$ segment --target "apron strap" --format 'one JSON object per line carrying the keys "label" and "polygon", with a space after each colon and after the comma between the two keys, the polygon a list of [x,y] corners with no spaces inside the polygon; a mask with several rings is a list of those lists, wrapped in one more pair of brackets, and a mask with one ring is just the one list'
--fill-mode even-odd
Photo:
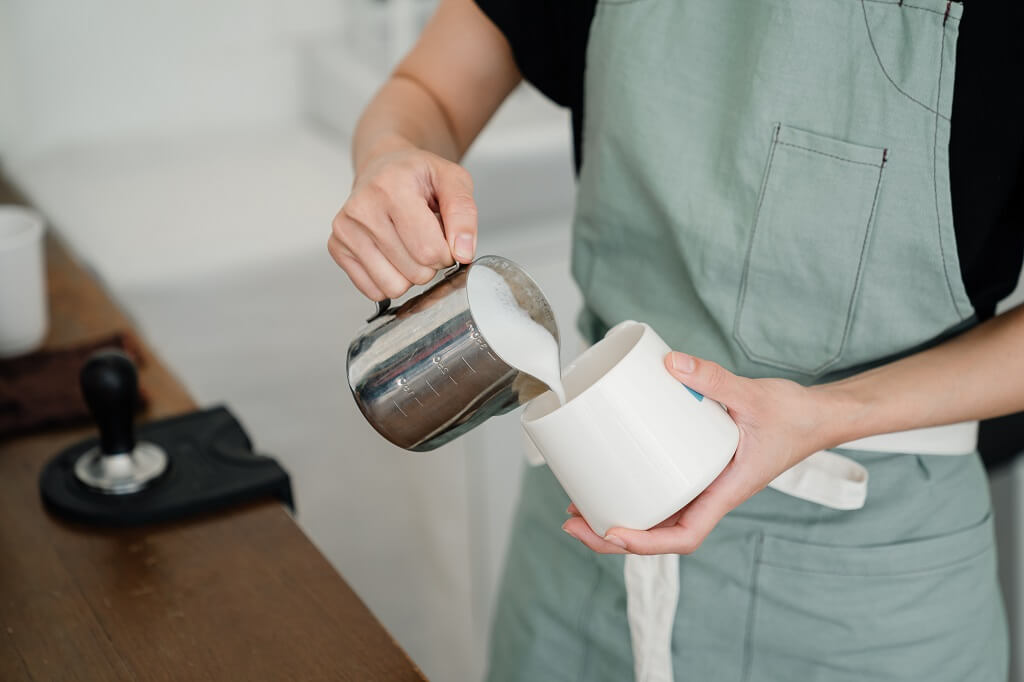
{"label": "apron strap", "polygon": [[868,473],[865,467],[849,458],[829,451],[820,451],[811,455],[784,472],[771,482],[768,486],[780,492],[828,507],[843,510],[853,510],[862,508],[866,500],[867,494]]}
{"label": "apron strap", "polygon": [[624,565],[624,576],[627,594],[627,614],[631,637],[636,682],[673,682],[671,641],[679,594],[679,554],[641,555],[626,554]]}
{"label": "apron strap", "polygon": [[877,452],[908,453],[923,455],[938,455],[955,456],[973,453],[977,449],[979,426],[979,421],[968,421],[952,424],[921,428],[866,437],[845,443],[840,448]]}
{"label": "apron strap", "polygon": [[[769,487],[783,493],[828,507],[841,510],[853,510],[862,508],[866,500],[868,487],[868,473],[865,467],[852,459],[831,451],[818,451],[784,472],[770,483]],[[841,444],[839,448],[876,452],[909,453],[925,455],[956,456],[970,454],[977,449],[978,421],[969,421],[952,424],[877,435]]]}

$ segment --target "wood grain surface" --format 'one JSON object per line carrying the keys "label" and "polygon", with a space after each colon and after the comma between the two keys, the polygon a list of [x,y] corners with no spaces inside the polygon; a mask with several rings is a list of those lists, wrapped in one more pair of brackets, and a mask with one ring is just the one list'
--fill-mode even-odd
{"label": "wood grain surface", "polygon": [[[60,522],[44,512],[36,482],[44,463],[58,451],[90,433],[88,429],[45,432],[0,443],[0,680],[79,680],[93,682],[108,680],[422,680],[421,673],[278,503],[268,501],[192,521],[137,529],[101,530]],[[55,237],[47,240],[48,281],[51,310],[47,347],[61,347],[133,327],[92,275],[76,263]],[[143,342],[144,365],[139,378],[151,401],[145,420],[189,411],[196,408],[187,391]],[[0,175],[0,204],[25,202]]]}

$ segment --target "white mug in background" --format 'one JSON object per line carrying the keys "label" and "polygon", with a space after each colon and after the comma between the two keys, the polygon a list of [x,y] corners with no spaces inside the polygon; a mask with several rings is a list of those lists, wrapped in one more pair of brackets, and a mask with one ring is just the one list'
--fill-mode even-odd
{"label": "white mug in background", "polygon": [[43,342],[47,329],[47,306],[43,243],[44,223],[42,216],[29,208],[15,205],[0,205],[0,357],[10,357],[34,350]]}
{"label": "white mug in background", "polygon": [[528,404],[521,417],[527,435],[589,525],[602,537],[612,526],[646,530],[685,506],[715,479],[732,458],[739,440],[738,428],[721,405],[696,393],[677,381],[663,365],[670,348],[649,325],[627,320],[611,329],[602,340],[587,350],[564,371],[563,380],[568,402],[560,407],[556,395],[547,391]]}

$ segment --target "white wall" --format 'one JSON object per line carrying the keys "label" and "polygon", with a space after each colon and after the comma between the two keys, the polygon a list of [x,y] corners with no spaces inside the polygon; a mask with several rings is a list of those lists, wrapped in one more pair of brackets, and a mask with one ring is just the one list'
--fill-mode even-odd
{"label": "white wall", "polygon": [[15,70],[13,51],[13,28],[11,14],[12,7],[11,0],[0,0],[0,158],[3,154],[3,151],[11,147],[14,132],[15,108],[16,103],[14,82]]}
{"label": "white wall", "polygon": [[170,135],[194,130],[254,128],[296,120],[302,110],[298,90],[298,48],[303,42],[341,33],[343,3],[336,0],[91,0],[85,3],[62,0],[1,0],[0,9],[0,151],[5,157],[29,155],[64,145],[143,135]]}

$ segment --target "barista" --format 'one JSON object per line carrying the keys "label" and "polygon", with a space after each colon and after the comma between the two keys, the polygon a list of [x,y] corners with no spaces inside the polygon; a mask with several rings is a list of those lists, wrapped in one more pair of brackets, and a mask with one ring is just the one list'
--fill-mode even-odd
{"label": "barista", "polygon": [[[977,420],[1024,409],[1024,308],[993,314],[1019,277],[1024,239],[1024,128],[1019,123],[1023,89],[1007,86],[1024,71],[1020,34],[1024,9],[1007,1],[964,5],[946,0],[616,0],[546,3],[530,0],[443,0],[421,37],[363,114],[353,142],[356,182],[333,226],[328,249],[359,290],[373,300],[397,296],[449,264],[473,258],[477,227],[471,177],[456,163],[509,92],[524,78],[572,110],[579,177],[571,269],[585,296],[579,328],[591,342],[624,318],[647,321],[675,348],[665,365],[680,381],[727,406],[742,435],[732,463],[702,495],[653,530],[614,529],[599,538],[572,509],[560,532],[568,501],[545,466],[526,472],[492,639],[490,679],[572,680],[677,679],[810,680],[1006,680],[1008,653],[1005,620],[998,588],[986,476],[976,451]],[[828,491],[849,483],[816,469],[783,492],[764,487],[833,448],[868,474],[856,510]],[[646,598],[625,601],[631,566],[649,565]],[[669,628],[643,624],[660,602],[670,604]],[[675,556],[674,563],[637,564],[642,555]]]}

